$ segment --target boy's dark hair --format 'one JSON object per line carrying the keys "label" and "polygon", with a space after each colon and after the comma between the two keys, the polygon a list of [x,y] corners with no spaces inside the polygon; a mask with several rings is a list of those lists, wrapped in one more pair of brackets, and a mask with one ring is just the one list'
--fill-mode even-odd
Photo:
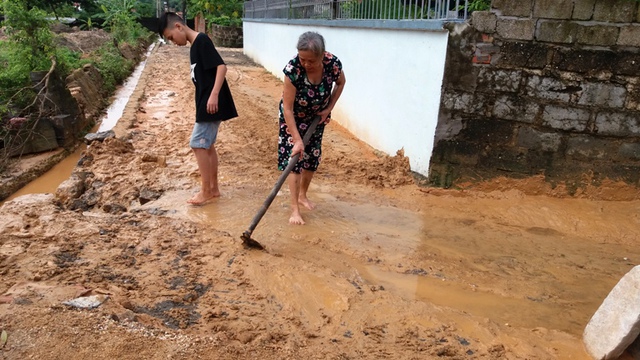
{"label": "boy's dark hair", "polygon": [[162,38],[164,32],[167,28],[171,27],[176,23],[180,23],[184,24],[184,22],[182,18],[174,12],[164,12],[161,16],[159,20],[158,27],[158,33]]}

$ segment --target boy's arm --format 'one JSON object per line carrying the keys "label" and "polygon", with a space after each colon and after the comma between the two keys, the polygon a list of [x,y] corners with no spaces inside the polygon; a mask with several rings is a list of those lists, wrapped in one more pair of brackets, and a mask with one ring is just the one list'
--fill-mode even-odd
{"label": "boy's arm", "polygon": [[211,93],[207,102],[207,112],[214,115],[218,110],[218,96],[226,75],[227,70],[226,65],[222,64],[217,66],[216,71],[216,79]]}

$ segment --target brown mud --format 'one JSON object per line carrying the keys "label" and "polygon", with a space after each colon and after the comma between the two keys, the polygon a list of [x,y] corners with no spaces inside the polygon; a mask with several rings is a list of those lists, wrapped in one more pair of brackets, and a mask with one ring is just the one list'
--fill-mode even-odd
{"label": "brown mud", "polygon": [[[640,201],[610,201],[562,198],[545,193],[533,196],[504,180],[480,189],[451,190],[423,188],[415,185],[402,152],[390,158],[372,150],[339,126],[339,118],[326,128],[322,162],[309,194],[319,205],[313,212],[304,211],[306,226],[290,226],[286,185],[251,236],[267,247],[267,252],[243,249],[240,236],[276,182],[277,109],[282,83],[234,49],[221,49],[240,116],[221,125],[217,146],[220,160],[221,197],[200,208],[185,203],[199,187],[196,163],[187,145],[194,117],[193,90],[189,75],[188,48],[160,45],[149,58],[139,85],[143,92],[136,112],[124,116],[117,125],[118,138],[88,146],[78,167],[85,189],[76,206],[63,206],[63,195],[43,194],[26,195],[6,202],[0,210],[0,327],[10,334],[1,358],[130,359],[214,359],[587,359],[580,339],[583,327],[619,278],[639,262]],[[108,300],[93,310],[77,310],[61,303],[81,295],[108,295]]]}

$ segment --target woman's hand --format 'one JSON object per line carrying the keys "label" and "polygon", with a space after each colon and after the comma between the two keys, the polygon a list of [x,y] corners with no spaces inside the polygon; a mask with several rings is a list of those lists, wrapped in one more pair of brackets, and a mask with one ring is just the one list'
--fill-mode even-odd
{"label": "woman's hand", "polygon": [[291,156],[292,158],[295,154],[299,154],[301,156],[297,159],[299,160],[302,158],[304,150],[304,144],[302,139],[296,141],[294,141],[294,145],[292,149],[290,157]]}
{"label": "woman's hand", "polygon": [[319,123],[322,124],[328,124],[331,120],[329,117],[331,110],[332,109],[326,108],[316,114],[321,118]]}

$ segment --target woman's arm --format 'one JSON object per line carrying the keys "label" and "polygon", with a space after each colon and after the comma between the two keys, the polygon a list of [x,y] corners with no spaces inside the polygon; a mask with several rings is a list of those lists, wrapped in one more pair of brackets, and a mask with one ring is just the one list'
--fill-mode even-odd
{"label": "woman's arm", "polygon": [[346,78],[343,70],[339,77],[336,81],[332,91],[328,105],[321,111],[317,114],[322,117],[321,122],[327,123],[327,118],[329,114],[333,109],[339,98],[340,97],[346,83]]}
{"label": "woman's arm", "polygon": [[297,89],[293,84],[289,78],[285,75],[284,79],[283,102],[283,113],[285,122],[294,142],[294,145],[290,156],[292,156],[298,153],[302,156],[304,149],[304,144],[297,127],[293,111],[293,106]]}

